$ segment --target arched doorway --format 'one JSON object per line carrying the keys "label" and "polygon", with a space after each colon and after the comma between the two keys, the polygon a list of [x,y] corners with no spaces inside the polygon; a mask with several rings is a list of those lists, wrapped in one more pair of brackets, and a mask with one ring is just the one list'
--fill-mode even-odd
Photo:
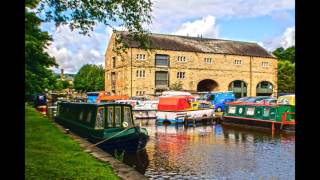
{"label": "arched doorway", "polygon": [[240,80],[234,80],[236,81],[232,81],[229,85],[228,89],[229,91],[233,91],[235,95],[236,98],[245,97],[247,96],[247,86],[245,82]]}
{"label": "arched doorway", "polygon": [[210,79],[206,79],[201,81],[200,81],[197,86],[197,91],[200,92],[209,91],[213,91],[218,87],[218,83],[215,81]]}
{"label": "arched doorway", "polygon": [[256,96],[271,96],[273,92],[273,84],[271,82],[265,81],[261,81],[263,82],[258,83],[256,89]]}

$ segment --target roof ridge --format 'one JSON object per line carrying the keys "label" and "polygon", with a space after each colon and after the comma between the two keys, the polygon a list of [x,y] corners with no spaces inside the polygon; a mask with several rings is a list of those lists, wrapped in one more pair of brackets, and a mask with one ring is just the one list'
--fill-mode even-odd
{"label": "roof ridge", "polygon": [[[211,38],[197,37],[193,36],[189,36],[179,35],[171,34],[155,33],[150,33],[148,34],[155,35],[168,36],[172,36],[179,37],[188,38],[198,40],[215,40],[226,41],[235,42],[244,43],[255,44],[259,44],[256,42],[251,42],[245,41],[235,40],[227,39]],[[129,33],[128,31],[124,31],[114,30],[114,32]]]}

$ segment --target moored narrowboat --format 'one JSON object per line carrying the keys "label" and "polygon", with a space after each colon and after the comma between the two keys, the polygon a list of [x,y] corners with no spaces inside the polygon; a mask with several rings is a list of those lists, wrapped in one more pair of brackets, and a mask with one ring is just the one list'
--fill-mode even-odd
{"label": "moored narrowboat", "polygon": [[160,97],[159,99],[158,110],[156,114],[156,122],[159,123],[185,123],[191,120],[195,122],[196,121],[200,121],[204,120],[211,119],[215,116],[214,110],[214,106],[209,102],[199,102],[195,101],[195,98],[191,96],[173,96],[169,97]]}
{"label": "moored narrowboat", "polygon": [[112,153],[117,150],[128,152],[135,152],[144,148],[149,137],[146,129],[135,126],[132,116],[132,109],[131,105],[124,104],[92,103],[82,103],[62,102],[58,104],[57,113],[55,120],[60,124],[69,129],[73,132],[87,139],[93,143],[97,143],[97,146],[107,151]]}
{"label": "moored narrowboat", "polygon": [[267,128],[284,130],[285,131],[295,131],[295,106],[289,105],[278,104],[262,103],[248,103],[244,102],[242,103],[236,103],[238,104],[232,103],[226,104],[226,108],[223,116],[222,123],[233,123],[245,125],[251,125],[253,126]]}

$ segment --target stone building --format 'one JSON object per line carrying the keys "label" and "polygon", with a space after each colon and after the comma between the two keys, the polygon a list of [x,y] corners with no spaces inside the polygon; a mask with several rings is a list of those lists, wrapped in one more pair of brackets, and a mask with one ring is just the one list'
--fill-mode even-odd
{"label": "stone building", "polygon": [[[277,95],[277,59],[256,43],[243,42],[217,39],[211,39],[199,37],[179,36],[174,35],[154,34],[150,35],[151,46],[150,50],[144,50],[139,47],[137,42],[130,41],[128,37],[128,32],[120,31],[114,31],[108,45],[105,56],[105,90],[115,94],[133,96],[148,94],[156,94],[161,91],[168,90],[174,83],[181,83],[184,90],[192,92],[201,91],[234,91],[237,97],[247,96],[268,95]],[[116,45],[115,40],[116,35],[121,36],[128,46],[125,53],[118,54],[113,51]]]}

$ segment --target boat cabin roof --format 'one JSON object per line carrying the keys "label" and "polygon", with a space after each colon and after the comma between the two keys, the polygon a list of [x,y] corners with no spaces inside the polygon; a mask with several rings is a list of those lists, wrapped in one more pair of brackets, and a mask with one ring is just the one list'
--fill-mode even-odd
{"label": "boat cabin roof", "polygon": [[194,97],[190,96],[174,96],[170,97],[160,97],[159,99],[158,110],[182,110],[190,108],[190,104],[189,102],[190,100],[194,100]]}

